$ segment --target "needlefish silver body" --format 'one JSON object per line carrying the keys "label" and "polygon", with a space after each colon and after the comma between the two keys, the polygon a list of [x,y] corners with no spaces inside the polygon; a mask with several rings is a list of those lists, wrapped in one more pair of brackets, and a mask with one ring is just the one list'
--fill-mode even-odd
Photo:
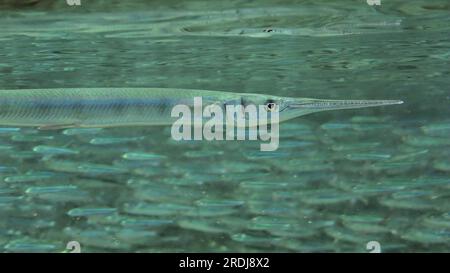
{"label": "needlefish silver body", "polygon": [[171,116],[171,110],[176,105],[182,104],[193,107],[194,97],[201,97],[204,106],[214,104],[224,107],[229,104],[246,106],[251,104],[258,105],[276,105],[278,109],[280,122],[314,112],[329,110],[359,108],[397,104],[402,104],[401,100],[335,100],[281,97],[272,95],[200,90],[157,88],[67,88],[63,89],[32,89],[0,90],[0,126],[28,126],[39,127],[43,129],[54,129],[74,127],[103,127],[171,124],[177,119]]}

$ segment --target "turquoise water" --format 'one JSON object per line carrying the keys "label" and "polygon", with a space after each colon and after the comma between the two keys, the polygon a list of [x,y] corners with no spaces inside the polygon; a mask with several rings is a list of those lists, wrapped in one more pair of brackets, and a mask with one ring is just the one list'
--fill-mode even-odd
{"label": "turquoise water", "polygon": [[448,1],[381,1],[381,6],[370,6],[364,1],[202,1],[119,2],[98,1],[94,4],[81,0],[81,6],[67,6],[64,2],[30,1],[0,1],[0,89],[92,87],[168,87],[271,94],[283,96],[340,99],[402,99],[403,105],[317,113],[282,123],[280,147],[276,152],[260,152],[258,141],[217,142],[197,141],[179,143],[171,139],[169,127],[153,127],[42,131],[32,128],[0,128],[0,250],[6,252],[63,252],[68,241],[79,241],[82,252],[366,252],[369,241],[378,241],[382,252],[448,252],[450,248],[450,119],[449,115],[450,21]]}

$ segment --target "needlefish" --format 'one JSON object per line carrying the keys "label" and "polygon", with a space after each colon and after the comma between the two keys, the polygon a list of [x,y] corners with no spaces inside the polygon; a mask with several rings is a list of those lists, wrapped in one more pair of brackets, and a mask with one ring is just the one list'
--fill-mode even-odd
{"label": "needlefish", "polygon": [[402,100],[336,100],[305,98],[282,97],[272,95],[249,93],[238,93],[218,91],[162,88],[62,88],[58,89],[30,89],[0,90],[0,126],[30,126],[42,129],[50,129],[92,127],[103,127],[153,125],[170,125],[177,119],[171,116],[171,111],[174,106],[182,104],[193,108],[194,97],[201,97],[204,105],[217,105],[223,108],[229,105],[265,105],[268,112],[276,108],[279,114],[279,122],[284,121],[315,112],[340,109],[348,109],[401,104]]}

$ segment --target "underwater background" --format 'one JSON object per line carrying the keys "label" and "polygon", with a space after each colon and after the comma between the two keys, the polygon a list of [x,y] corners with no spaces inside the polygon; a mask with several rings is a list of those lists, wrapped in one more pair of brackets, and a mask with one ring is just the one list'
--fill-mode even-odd
{"label": "underwater background", "polygon": [[369,5],[363,0],[294,1],[290,0],[234,1],[81,1],[81,5],[69,6],[66,1],[0,0],[0,89],[92,87],[141,87],[182,88],[270,94],[282,96],[342,99],[401,99],[405,104],[376,108],[330,111],[305,116],[283,123],[280,128],[280,148],[274,152],[259,152],[259,141],[173,141],[168,127],[143,127],[41,131],[35,128],[0,127],[0,252],[64,252],[69,241],[79,241],[82,252],[368,252],[367,242],[378,241],[382,252],[448,252],[450,248],[450,3],[446,0],[381,0],[381,5]]}

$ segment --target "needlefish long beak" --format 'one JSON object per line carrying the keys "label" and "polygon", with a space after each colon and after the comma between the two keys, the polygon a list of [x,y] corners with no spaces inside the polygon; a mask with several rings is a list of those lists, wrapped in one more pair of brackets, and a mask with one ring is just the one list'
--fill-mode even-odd
{"label": "needlefish long beak", "polygon": [[320,99],[298,98],[293,98],[286,101],[286,107],[282,110],[281,120],[285,120],[304,115],[316,112],[323,111],[343,109],[350,109],[371,107],[391,105],[401,104],[404,102],[400,100],[334,100]]}
{"label": "needlefish long beak", "polygon": [[302,99],[302,100],[288,104],[288,108],[301,109],[309,109],[315,111],[333,110],[344,109],[362,108],[369,107],[381,106],[398,104],[402,104],[404,102],[400,100],[333,100],[311,99]]}

